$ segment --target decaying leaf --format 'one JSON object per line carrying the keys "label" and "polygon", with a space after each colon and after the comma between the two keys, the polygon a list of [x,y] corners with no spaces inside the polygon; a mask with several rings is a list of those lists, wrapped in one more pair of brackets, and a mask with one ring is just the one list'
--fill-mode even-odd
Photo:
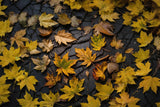
{"label": "decaying leaf", "polygon": [[10,20],[10,24],[13,25],[17,22],[18,22],[18,14],[17,14],[13,12],[9,12],[9,18],[8,19]]}
{"label": "decaying leaf", "polygon": [[44,55],[42,58],[42,60],[33,58],[31,58],[33,62],[36,66],[36,67],[33,68],[37,70],[41,70],[41,72],[44,72],[46,70],[47,66],[50,62],[51,61],[47,55]]}
{"label": "decaying leaf", "polygon": [[55,16],[51,14],[46,14],[44,11],[44,14],[43,12],[39,18],[40,24],[40,26],[42,26],[46,28],[53,26],[58,24],[58,23],[51,19]]}
{"label": "decaying leaf", "polygon": [[71,23],[71,19],[68,17],[66,13],[62,13],[58,15],[58,22],[63,25],[66,25]]}
{"label": "decaying leaf", "polygon": [[92,98],[89,94],[87,98],[88,103],[81,103],[81,107],[100,107],[101,105],[100,101],[97,97],[95,100],[93,96]]}
{"label": "decaying leaf", "polygon": [[106,71],[107,67],[107,62],[105,61],[103,62],[101,63],[103,64],[96,64],[95,68],[94,68],[92,73],[95,80],[98,80],[100,77],[101,80],[105,80],[105,76],[104,72]]}
{"label": "decaying leaf", "polygon": [[75,16],[72,16],[71,21],[71,26],[74,27],[78,27],[81,22],[82,21]]}
{"label": "decaying leaf", "polygon": [[84,35],[89,34],[87,33],[91,33],[89,32],[93,29],[92,28],[91,26],[86,26],[82,29],[84,30]]}
{"label": "decaying leaf", "polygon": [[0,37],[5,36],[5,33],[10,33],[12,31],[12,27],[10,27],[10,21],[8,20],[4,20],[6,21],[0,21]]}
{"label": "decaying leaf", "polygon": [[114,89],[111,83],[107,83],[107,81],[105,85],[104,83],[104,85],[99,83],[95,83],[96,85],[96,90],[98,91],[100,91],[93,96],[95,96],[101,99],[101,101],[107,100],[114,90]]}
{"label": "decaying leaf", "polygon": [[69,76],[69,74],[75,74],[75,72],[73,68],[70,67],[73,66],[75,63],[76,65],[77,60],[73,59],[72,60],[68,60],[68,53],[65,54],[61,60],[60,56],[58,56],[55,52],[55,60],[53,61],[54,63],[58,68],[56,71],[58,72],[58,76],[59,75],[63,73],[67,76]]}
{"label": "decaying leaf", "polygon": [[21,22],[19,23],[23,25],[26,24],[27,18],[27,12],[21,12],[21,13],[18,18],[18,21]]}
{"label": "decaying leaf", "polygon": [[69,83],[70,87],[66,85],[65,84],[64,88],[61,88],[61,91],[65,93],[61,95],[60,98],[60,99],[64,100],[68,99],[69,102],[75,95],[80,95],[78,96],[82,95],[78,92],[81,92],[84,88],[83,86],[82,88],[84,81],[84,79],[78,80],[78,78],[74,77],[69,81]]}
{"label": "decaying leaf", "polygon": [[[58,13],[61,12],[61,11],[63,7],[59,4],[57,4],[54,9],[54,13]],[[55,0],[53,0],[53,1],[54,1]]]}
{"label": "decaying leaf", "polygon": [[141,44],[141,45],[138,46],[140,47],[144,47],[148,45],[153,39],[152,33],[150,33],[147,37],[147,33],[142,31],[140,33],[140,38],[137,38],[137,42]]}
{"label": "decaying leaf", "polygon": [[36,25],[38,20],[38,16],[36,15],[31,16],[28,20],[28,26],[35,26]]}
{"label": "decaying leaf", "polygon": [[115,36],[112,40],[113,41],[109,44],[113,47],[115,47],[115,49],[119,49],[123,47],[124,44],[121,42],[123,40],[117,40]]}
{"label": "decaying leaf", "polygon": [[92,62],[94,62],[96,58],[96,54],[95,53],[92,57],[92,52],[87,46],[86,51],[83,49],[81,49],[75,48],[75,52],[77,53],[76,56],[79,57],[79,60],[83,60],[84,62],[80,65],[86,65],[86,67],[90,66]]}
{"label": "decaying leaf", "polygon": [[91,45],[93,46],[93,50],[98,51],[100,51],[102,47],[104,47],[106,43],[105,40],[106,39],[101,37],[103,36],[100,34],[96,35],[93,35],[93,37],[91,37],[91,41],[92,41]]}
{"label": "decaying leaf", "polygon": [[119,65],[116,63],[111,62],[107,64],[107,69],[109,74],[111,74],[113,72],[118,72],[119,70]]}
{"label": "decaying leaf", "polygon": [[73,36],[72,38],[72,34],[67,32],[64,31],[66,30],[60,30],[62,31],[58,31],[57,35],[55,35],[55,38],[56,42],[60,43],[59,44],[63,43],[63,44],[67,45],[67,42],[72,42],[76,40]]}
{"label": "decaying leaf", "polygon": [[38,30],[40,33],[40,35],[44,37],[45,36],[47,36],[51,34],[52,33],[52,29],[48,29],[38,28]]}
{"label": "decaying leaf", "polygon": [[47,72],[47,76],[45,76],[45,79],[48,81],[43,85],[45,86],[49,86],[47,87],[51,88],[55,85],[56,85],[57,82],[61,80],[61,77],[57,75],[56,78],[53,74],[52,72],[51,74]]}
{"label": "decaying leaf", "polygon": [[42,50],[43,52],[47,52],[47,53],[51,51],[52,50],[54,45],[51,40],[47,39],[49,40],[43,39],[42,42],[39,42],[38,45]]}
{"label": "decaying leaf", "polygon": [[142,88],[143,86],[143,93],[144,93],[150,89],[151,87],[151,90],[155,93],[157,93],[157,87],[160,87],[160,79],[156,77],[149,76],[145,76],[141,78],[144,79],[139,83],[139,87],[137,88]]}
{"label": "decaying leaf", "polygon": [[18,46],[19,47],[23,47],[24,45],[23,41],[24,42],[29,41],[29,39],[22,36],[25,36],[26,32],[26,29],[22,29],[24,30],[20,30],[15,33],[14,37],[11,37],[11,45],[15,44],[14,43],[15,41]]}
{"label": "decaying leaf", "polygon": [[154,38],[154,45],[155,45],[157,50],[160,50],[160,37],[158,36]]}
{"label": "decaying leaf", "polygon": [[97,34],[102,33],[106,34],[107,35],[112,36],[115,34],[111,31],[113,31],[113,26],[108,22],[100,22],[99,24],[95,24],[93,28],[94,28],[97,33]]}

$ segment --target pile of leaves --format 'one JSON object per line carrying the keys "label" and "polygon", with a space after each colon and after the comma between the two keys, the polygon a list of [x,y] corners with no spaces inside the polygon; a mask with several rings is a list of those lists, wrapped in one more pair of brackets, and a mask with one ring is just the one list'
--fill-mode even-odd
{"label": "pile of leaves", "polygon": [[[7,98],[12,94],[10,90],[18,86],[19,90],[23,90],[25,94],[16,98],[20,106],[29,107],[37,106],[44,107],[52,107],[56,104],[60,103],[69,102],[77,96],[86,96],[86,102],[80,102],[81,107],[100,107],[103,101],[107,101],[110,107],[139,107],[138,103],[141,99],[133,95],[138,91],[142,90],[145,95],[149,90],[157,94],[158,87],[160,87],[160,78],[156,77],[156,75],[160,67],[160,59],[157,57],[157,67],[153,69],[150,57],[155,53],[159,53],[160,47],[160,0],[44,0],[36,0],[37,3],[45,3],[54,8],[54,14],[48,14],[44,12],[39,15],[34,15],[30,17],[27,17],[27,12],[15,13],[10,11],[8,15],[3,11],[8,7],[2,4],[2,0],[0,0],[0,14],[3,18],[0,18],[0,64],[1,68],[0,85],[0,105],[11,101]],[[54,44],[48,37],[52,35],[55,26],[60,25],[65,27],[69,25],[79,30],[84,30],[84,35],[86,35],[90,32],[93,32],[93,36],[90,37],[92,48],[87,47],[81,48],[74,48],[76,59],[71,59],[67,51],[63,56],[56,53],[53,54],[54,58],[49,58],[48,55],[54,48]],[[136,40],[139,44],[139,50],[135,51],[133,47],[124,50],[126,52],[118,52],[124,45],[123,40],[118,40],[114,32],[114,28],[110,22],[115,23],[120,16],[124,18],[123,25],[132,27],[132,30],[139,36]],[[100,22],[92,26],[87,26],[83,28],[79,26],[83,21],[75,16],[70,17],[65,13],[61,11],[67,7],[70,7],[70,9],[78,11],[82,9],[88,12],[92,12],[97,11],[101,18]],[[35,86],[40,82],[36,79],[36,75],[32,75],[29,71],[24,69],[21,65],[29,58],[36,67],[32,68],[38,72],[40,71],[45,74],[46,83],[42,87],[48,87],[50,93],[43,93],[38,97],[34,98],[31,94],[39,91]],[[85,89],[84,85],[86,79],[77,77],[74,67],[77,63],[81,63],[81,66],[87,68],[91,66],[95,67],[90,71],[84,71],[87,78],[93,77],[95,81],[95,89],[97,90],[94,94],[84,95],[82,93]],[[64,29],[60,30],[53,36],[58,45],[66,46],[75,42],[75,44],[77,40],[71,33]],[[39,30],[39,36],[43,37],[43,41],[34,40],[34,41],[26,37],[27,33],[26,32],[29,27]],[[103,47],[109,45],[116,51],[115,55],[110,55],[108,54],[101,58],[97,57],[97,52],[103,50],[108,52],[111,51]],[[124,66],[127,59],[125,55],[129,54],[136,58],[132,62],[135,64],[130,66]],[[22,29],[18,31],[17,30],[13,36],[13,30],[16,23],[21,23]],[[63,87],[54,94],[53,88],[59,83],[63,83]],[[132,94],[129,94],[130,90],[129,86],[136,86],[137,89]],[[53,63],[57,68],[53,71],[46,69]],[[107,43],[106,39],[109,35],[113,40]],[[160,102],[156,102],[156,106],[160,106]],[[39,57],[35,59],[34,55],[39,55]],[[153,46],[152,51],[148,46]],[[6,42],[6,38],[9,38],[9,42]],[[123,9],[123,12],[117,11]],[[58,16],[58,18],[54,18],[54,16]],[[16,0],[11,2],[17,2]],[[106,76],[110,74],[110,77]]]}

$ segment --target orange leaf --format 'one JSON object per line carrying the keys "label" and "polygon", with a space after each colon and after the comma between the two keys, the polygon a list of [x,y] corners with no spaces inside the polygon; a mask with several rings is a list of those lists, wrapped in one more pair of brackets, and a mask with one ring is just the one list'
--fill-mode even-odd
{"label": "orange leaf", "polygon": [[46,29],[38,28],[38,32],[39,31],[41,36],[47,36],[51,34],[52,33],[52,29]]}

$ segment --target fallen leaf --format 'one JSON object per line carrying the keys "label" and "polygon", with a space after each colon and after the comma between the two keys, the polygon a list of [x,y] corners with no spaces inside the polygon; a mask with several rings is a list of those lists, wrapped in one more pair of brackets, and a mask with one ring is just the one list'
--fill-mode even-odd
{"label": "fallen leaf", "polygon": [[93,28],[94,28],[98,35],[100,32],[110,36],[113,36],[115,34],[111,31],[113,31],[113,26],[108,22],[100,22],[99,24],[95,24]]}
{"label": "fallen leaf", "polygon": [[119,65],[116,63],[111,62],[107,64],[107,69],[109,74],[110,74],[114,72],[118,72],[119,70]]}
{"label": "fallen leaf", "polygon": [[92,52],[87,46],[86,51],[83,49],[81,49],[75,48],[75,52],[77,53],[76,56],[79,57],[79,60],[83,60],[84,62],[80,64],[82,65],[86,65],[86,67],[90,66],[92,62],[94,62],[96,58],[96,54],[95,53],[92,57]]}
{"label": "fallen leaf", "polygon": [[19,23],[23,25],[24,27],[26,25],[27,17],[27,12],[21,12],[18,18]]}
{"label": "fallen leaf", "polygon": [[13,12],[9,12],[9,18],[8,19],[10,20],[10,24],[13,25],[18,22],[18,14],[16,14]]}
{"label": "fallen leaf", "polygon": [[5,50],[3,49],[7,47],[4,47],[8,44],[4,43],[6,42],[0,41],[0,54]]}
{"label": "fallen leaf", "polygon": [[119,49],[123,47],[124,44],[121,42],[123,40],[117,40],[115,36],[112,40],[113,41],[109,44],[113,47],[115,47],[115,49]]}
{"label": "fallen leaf", "polygon": [[81,103],[81,107],[100,107],[101,105],[100,101],[97,97],[95,100],[93,96],[92,98],[89,94],[87,98],[88,103]]}
{"label": "fallen leaf", "polygon": [[126,58],[126,56],[122,56],[122,53],[117,52],[115,56],[116,58],[116,63],[120,63],[125,62]]}
{"label": "fallen leaf", "polygon": [[58,15],[58,22],[63,25],[66,25],[71,23],[71,19],[68,17],[66,13],[62,13]]}
{"label": "fallen leaf", "polygon": [[129,53],[133,54],[133,50],[135,49],[132,48],[127,48],[129,49],[125,50],[125,53]]}
{"label": "fallen leaf", "polygon": [[63,92],[65,93],[61,95],[60,98],[60,99],[64,100],[68,99],[69,102],[75,95],[80,95],[78,96],[82,95],[78,92],[82,92],[80,91],[84,90],[84,87],[82,87],[84,82],[84,79],[79,80],[75,77],[73,77],[69,82],[70,87],[66,85],[62,88],[61,89],[62,93]]}
{"label": "fallen leaf", "polygon": [[28,26],[35,26],[36,25],[38,20],[38,16],[36,15],[31,16],[28,20]]}
{"label": "fallen leaf", "polygon": [[143,88],[143,93],[144,93],[150,89],[150,87],[152,91],[157,94],[157,87],[160,87],[160,79],[156,77],[146,76],[142,77],[143,80],[139,83],[139,87],[137,88]]}
{"label": "fallen leaf", "polygon": [[153,0],[156,4],[160,7],[160,0]]}
{"label": "fallen leaf", "polygon": [[62,31],[58,31],[57,35],[55,35],[55,39],[57,43],[58,41],[59,45],[62,43],[66,45],[67,45],[67,42],[72,42],[76,40],[73,36],[72,38],[72,34],[67,32],[64,31],[66,30],[60,30]]}
{"label": "fallen leaf", "polygon": [[75,16],[72,16],[71,19],[71,26],[74,27],[78,27],[81,22],[82,21]]}
{"label": "fallen leaf", "polygon": [[46,70],[47,66],[50,62],[51,61],[47,55],[44,55],[42,58],[42,60],[38,59],[32,58],[31,59],[36,66],[35,65],[34,69],[38,70],[42,70],[40,71],[43,72]]}
{"label": "fallen leaf", "polygon": [[157,50],[160,50],[160,37],[158,36],[154,38],[154,45],[155,45]]}
{"label": "fallen leaf", "polygon": [[40,26],[42,26],[46,28],[53,26],[58,24],[58,23],[51,19],[55,16],[51,14],[46,14],[44,11],[44,14],[43,12],[39,18],[40,24]]}
{"label": "fallen leaf", "polygon": [[50,35],[52,33],[52,29],[48,29],[38,28],[38,30],[40,33],[40,35],[44,37]]}
{"label": "fallen leaf", "polygon": [[91,32],[92,28],[91,26],[86,26],[82,29],[84,30],[84,35],[86,35]]}
{"label": "fallen leaf", "polygon": [[11,32],[13,28],[11,27],[10,26],[10,21],[8,20],[4,20],[6,21],[0,21],[0,37],[5,36],[5,33],[10,33]]}
{"label": "fallen leaf", "polygon": [[23,41],[24,42],[29,41],[29,39],[25,37],[22,37],[26,35],[26,29],[22,29],[24,30],[20,30],[15,33],[14,37],[11,37],[10,41],[11,39],[11,47],[14,43],[15,41],[18,46],[19,47],[23,47],[24,45]]}
{"label": "fallen leaf", "polygon": [[101,101],[103,101],[109,99],[110,96],[114,90],[114,89],[111,83],[107,83],[107,81],[105,85],[104,83],[104,85],[99,83],[95,83],[96,85],[96,90],[99,92],[94,95],[95,96],[101,99]]}
{"label": "fallen leaf", "polygon": [[54,6],[60,4],[61,1],[65,1],[63,0],[49,0],[49,2],[50,6]]}
{"label": "fallen leaf", "polygon": [[8,7],[6,5],[2,5],[1,2],[4,0],[0,0],[0,15],[5,15],[5,12],[1,11],[4,10]]}
{"label": "fallen leaf", "polygon": [[38,45],[42,50],[43,52],[47,52],[47,53],[51,51],[52,50],[54,45],[51,40],[47,39],[49,40],[43,39],[42,42],[39,42]]}
{"label": "fallen leaf", "polygon": [[67,76],[69,76],[69,74],[75,74],[75,72],[73,68],[70,67],[73,66],[75,63],[76,65],[77,60],[73,59],[72,60],[68,60],[68,53],[65,54],[61,60],[60,56],[58,56],[55,52],[55,60],[53,61],[54,63],[58,68],[56,71],[58,72],[58,76],[59,75],[63,73]]}
{"label": "fallen leaf", "polygon": [[133,15],[132,17],[129,12],[125,12],[122,16],[124,20],[123,23],[125,25],[130,25],[132,22]]}
{"label": "fallen leaf", "polygon": [[63,7],[59,4],[57,4],[54,9],[54,13],[60,13]]}

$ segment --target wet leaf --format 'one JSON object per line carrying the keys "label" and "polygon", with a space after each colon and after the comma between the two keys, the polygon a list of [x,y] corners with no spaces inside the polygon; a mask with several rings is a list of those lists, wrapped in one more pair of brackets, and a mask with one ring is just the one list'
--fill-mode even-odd
{"label": "wet leaf", "polygon": [[38,28],[38,30],[40,33],[40,35],[44,37],[50,35],[52,33],[52,29],[48,29]]}
{"label": "wet leaf", "polygon": [[66,13],[62,13],[58,15],[58,22],[63,25],[66,25],[71,23],[71,19],[68,17]]}
{"label": "wet leaf", "polygon": [[10,33],[12,31],[12,27],[10,27],[10,21],[8,20],[4,20],[6,21],[0,21],[0,37],[5,36],[5,33]]}

